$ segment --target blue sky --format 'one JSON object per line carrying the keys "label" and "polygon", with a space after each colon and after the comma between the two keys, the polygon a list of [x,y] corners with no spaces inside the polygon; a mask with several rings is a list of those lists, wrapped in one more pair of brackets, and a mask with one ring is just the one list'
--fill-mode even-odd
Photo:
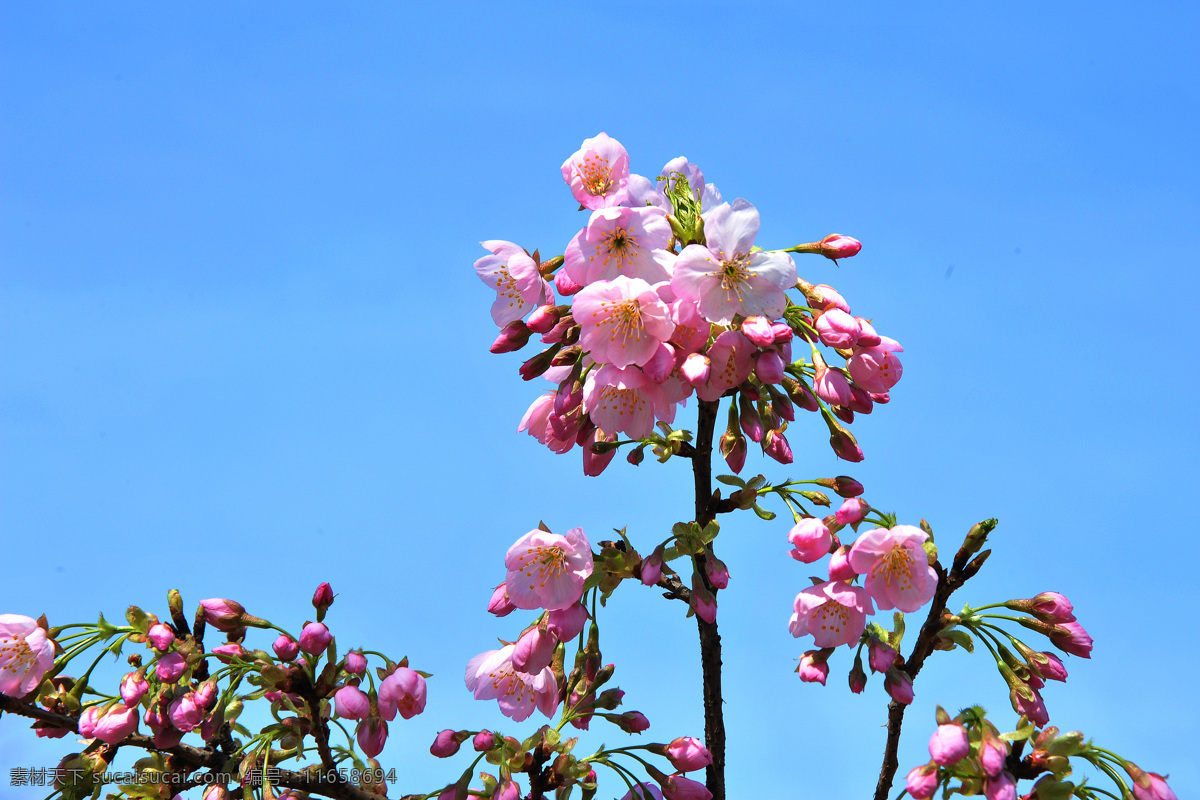
{"label": "blue sky", "polygon": [[[514,429],[539,388],[518,380],[519,356],[490,356],[489,294],[471,271],[482,239],[503,238],[556,255],[583,222],[557,169],[582,139],[604,130],[628,147],[634,171],[654,175],[669,158],[687,154],[724,193],[760,207],[763,247],[782,247],[837,231],[863,240],[862,254],[838,268],[814,256],[798,263],[805,278],[838,285],[856,310],[904,345],[905,375],[888,406],[854,424],[868,460],[851,468],[831,456],[819,420],[800,420],[789,432],[797,458],[790,471],[750,459],[771,478],[855,474],[871,502],[912,523],[925,516],[946,544],[982,517],[1000,517],[992,561],[955,600],[979,604],[1055,589],[1068,594],[1097,645],[1091,662],[1068,659],[1069,683],[1047,690],[1051,719],[1172,778],[1180,797],[1200,795],[1195,639],[1186,633],[1200,548],[1184,513],[1197,478],[1196,371],[1179,361],[1193,337],[1200,234],[1197,14],[1188,4],[750,4],[387,4],[6,4],[0,37],[0,533],[5,551],[0,610],[65,621],[120,613],[130,602],[164,613],[166,591],[237,598],[253,612],[298,629],[314,585],[327,579],[339,594],[329,620],[341,643],[374,646],[434,673],[427,714],[393,729],[386,755],[402,775],[397,794],[441,786],[466,764],[436,762],[425,751],[437,729],[504,725],[493,705],[473,702],[460,682],[466,660],[524,625],[483,612],[509,543],[544,519],[556,531],[581,524],[593,539],[624,525],[636,543],[657,541],[691,512],[684,464],[616,463],[598,480],[580,475],[576,453],[557,458]],[[843,688],[850,657],[838,653],[827,689],[799,684],[791,669],[805,647],[786,633],[792,598],[809,574],[786,556],[786,523],[734,517],[721,541],[734,580],[721,597],[731,786],[737,795],[864,797],[873,787],[883,744],[884,697],[878,680],[860,697]],[[604,641],[629,707],[644,711],[660,739],[702,732],[694,625],[675,606],[631,585],[612,601]],[[956,652],[935,657],[918,679],[901,769],[922,761],[936,701],[951,709],[979,701],[1009,722],[1005,688],[985,658]],[[20,724],[0,720],[0,768],[54,763],[68,744],[31,744]],[[594,731],[586,744],[626,738]]]}

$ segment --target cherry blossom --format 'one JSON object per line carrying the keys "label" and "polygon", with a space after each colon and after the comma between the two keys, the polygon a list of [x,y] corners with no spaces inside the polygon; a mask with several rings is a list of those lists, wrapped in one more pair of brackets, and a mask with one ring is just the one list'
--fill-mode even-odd
{"label": "cherry blossom", "polygon": [[932,599],[937,585],[937,574],[929,564],[923,545],[929,535],[915,526],[898,525],[890,529],[878,528],[867,531],[856,540],[850,551],[850,564],[856,572],[867,576],[864,585],[881,610],[898,609],[905,612],[915,611]]}
{"label": "cherry blossom", "polygon": [[812,634],[817,647],[826,648],[856,642],[864,630],[866,616],[875,613],[871,599],[863,588],[838,581],[829,581],[803,590],[795,597],[794,612],[789,622],[789,631],[798,638],[806,634]]}
{"label": "cherry blossom", "polygon": [[543,608],[550,610],[565,609],[578,602],[582,595],[584,583],[593,570],[593,561],[589,543],[581,528],[572,528],[564,536],[537,529],[526,534],[510,547],[505,558],[505,565],[508,570],[505,585],[510,601],[518,608],[526,609]]}
{"label": "cherry blossom", "polygon": [[595,137],[584,140],[580,148],[562,163],[561,172],[575,199],[584,207],[592,210],[619,205],[628,197],[629,161],[627,152],[621,144],[602,132]]}
{"label": "cherry blossom", "polygon": [[672,235],[664,210],[652,207],[632,208],[603,208],[592,213],[588,225],[574,237],[565,250],[563,269],[570,280],[582,286],[624,275],[656,283],[669,280],[676,256],[664,250]]}
{"label": "cherry blossom", "polygon": [[473,264],[477,274],[489,288],[496,290],[497,296],[491,308],[491,315],[497,325],[503,327],[523,317],[530,311],[546,302],[549,292],[548,285],[539,273],[537,264],[522,248],[511,242],[500,240],[488,240],[480,244],[492,253],[479,259]]}
{"label": "cherry blossom", "polygon": [[904,352],[902,347],[895,341],[886,337],[880,337],[881,341],[877,346],[862,348],[855,348],[852,355],[847,361],[847,368],[851,376],[857,384],[868,392],[877,393],[886,393],[899,381],[903,373],[903,367],[895,353]]}
{"label": "cherry blossom", "polygon": [[512,658],[516,646],[507,645],[500,649],[484,652],[471,659],[467,666],[465,680],[467,687],[478,700],[497,699],[502,713],[517,722],[527,719],[532,713],[535,707],[548,717],[552,716],[558,706],[558,688],[552,670],[548,667],[533,675],[519,672],[513,667]]}
{"label": "cherry blossom", "polygon": [[13,614],[0,614],[0,693],[13,697],[22,697],[38,686],[46,672],[53,667],[55,646],[35,620],[26,616]]}
{"label": "cherry blossom", "polygon": [[748,316],[759,315],[775,318],[781,315],[786,305],[785,289],[794,285],[797,279],[795,266],[790,256],[783,252],[750,251],[759,227],[759,215],[755,206],[739,198],[732,205],[723,203],[705,215],[705,233],[707,245],[687,245],[676,260],[671,286],[678,296],[696,301],[703,317],[713,323],[729,324],[736,315]]}
{"label": "cherry blossom", "polygon": [[614,279],[591,284],[576,295],[573,304],[573,316],[581,327],[580,344],[596,362],[624,368],[633,365],[642,366],[650,362],[661,344],[669,340],[675,329],[669,309],[649,283],[641,279],[619,276]]}

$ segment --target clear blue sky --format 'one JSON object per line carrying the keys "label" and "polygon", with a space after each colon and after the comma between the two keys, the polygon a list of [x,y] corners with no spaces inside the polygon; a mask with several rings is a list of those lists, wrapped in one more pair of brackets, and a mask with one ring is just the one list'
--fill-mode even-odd
{"label": "clear blue sky", "polygon": [[[1097,645],[1091,662],[1069,659],[1070,681],[1045,692],[1053,720],[1172,777],[1178,796],[1200,796],[1195,637],[1184,633],[1197,598],[1197,539],[1185,511],[1197,481],[1197,372],[1192,366],[1200,237],[1197,12],[1187,3],[803,4],[586,4],[252,3],[3,3],[0,41],[0,610],[65,621],[120,613],[132,601],[163,614],[167,588],[180,587],[187,601],[230,595],[256,613],[298,628],[315,584],[328,579],[339,594],[329,620],[342,645],[370,644],[434,673],[427,714],[395,726],[385,755],[402,773],[395,795],[441,786],[466,764],[437,762],[425,751],[436,729],[503,724],[493,704],[474,703],[460,682],[465,661],[523,626],[483,612],[509,544],[543,518],[556,531],[580,524],[594,538],[625,525],[636,543],[656,541],[690,512],[684,464],[615,465],[599,479],[584,479],[574,454],[557,458],[514,429],[537,390],[516,378],[517,356],[490,356],[489,294],[471,270],[482,239],[503,238],[558,254],[583,222],[557,170],[582,139],[605,130],[628,147],[634,171],[653,175],[671,156],[688,155],[730,197],[746,197],[762,210],[761,245],[779,248],[837,231],[863,240],[863,253],[839,268],[815,256],[799,262],[802,276],[839,285],[856,309],[905,346],[905,375],[889,405],[854,426],[869,458],[850,469],[830,455],[818,420],[793,426],[794,469],[750,463],[773,477],[854,474],[868,486],[867,499],[913,523],[924,515],[947,544],[982,517],[1000,517],[992,562],[956,601],[980,604],[1054,588],[1069,595]],[[731,518],[722,551],[734,578],[721,597],[733,796],[866,797],[881,756],[885,699],[878,679],[859,697],[843,688],[849,657],[837,655],[827,689],[801,684],[791,670],[804,647],[785,630],[791,602],[809,573],[786,556],[786,523]],[[645,712],[659,738],[702,733],[694,624],[674,605],[631,585],[613,599],[605,643],[630,707]],[[980,702],[1011,722],[1004,686],[985,658],[957,652],[936,657],[918,679],[901,769],[923,761],[934,708]],[[20,723],[0,720],[0,768],[53,764],[69,743],[32,744]],[[33,797],[36,790],[0,788],[0,796]],[[603,731],[584,743],[627,738]]]}

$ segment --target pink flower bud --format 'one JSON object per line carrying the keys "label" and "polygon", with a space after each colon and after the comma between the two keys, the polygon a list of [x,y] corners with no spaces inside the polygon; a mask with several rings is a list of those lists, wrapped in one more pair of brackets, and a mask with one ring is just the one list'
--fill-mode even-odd
{"label": "pink flower bud", "polygon": [[854,238],[837,234],[832,234],[821,239],[821,254],[833,260],[852,257],[859,253],[862,246],[860,242]]}
{"label": "pink flower bud", "polygon": [[873,409],[874,401],[870,394],[857,385],[851,384],[851,395],[849,409],[854,412],[864,414],[870,414]]}
{"label": "pink flower bud", "polygon": [[774,350],[767,350],[758,354],[755,360],[755,373],[761,382],[768,384],[776,384],[781,383],[785,375],[785,364],[779,353]]}
{"label": "pink flower bud", "polygon": [[771,329],[774,335],[773,342],[780,345],[789,344],[789,354],[785,354],[785,361],[791,360],[786,356],[790,354],[790,343],[794,336],[794,332],[788,324],[782,322],[772,323]]}
{"label": "pink flower bud", "polygon": [[367,667],[367,661],[364,655],[360,651],[352,650],[346,654],[344,668],[349,674],[362,676],[365,672]]}
{"label": "pink flower bud", "polygon": [[841,371],[828,368],[820,356],[816,354],[814,361],[816,371],[813,386],[813,392],[822,400],[832,405],[845,406],[849,404],[852,394],[849,381]]}
{"label": "pink flower bud", "polygon": [[674,348],[669,344],[660,342],[649,362],[642,366],[642,370],[644,374],[657,384],[666,380],[674,370],[676,362],[676,354]]}
{"label": "pink flower bud", "polygon": [[934,762],[942,766],[951,766],[966,756],[970,750],[970,743],[965,730],[961,724],[952,722],[943,725],[939,725],[931,737],[928,748]]}
{"label": "pink flower bud", "polygon": [[558,640],[554,634],[544,630],[539,627],[535,627],[521,635],[512,654],[512,667],[518,672],[534,675],[538,674],[551,663]]}
{"label": "pink flower bud", "polygon": [[171,702],[169,706],[169,714],[172,725],[177,729],[186,733],[197,727],[203,718],[203,712],[196,701],[195,694],[190,692]]}
{"label": "pink flower bud", "polygon": [[492,795],[491,800],[520,800],[520,788],[509,778],[503,778],[498,784]]}
{"label": "pink flower bud", "polygon": [[870,506],[858,498],[847,498],[835,514],[836,522],[841,525],[853,525],[862,521],[867,515],[870,510]]}
{"label": "pink flower bud", "polygon": [[174,683],[183,673],[186,669],[187,665],[183,656],[176,652],[172,652],[165,655],[158,661],[155,667],[155,673],[159,681],[165,683]]}
{"label": "pink flower bud", "polygon": [[809,306],[814,309],[825,310],[832,308],[837,308],[848,314],[851,310],[843,297],[830,286],[822,284],[811,287],[806,294]]}
{"label": "pink flower bud", "polygon": [[746,438],[736,432],[732,433],[727,431],[721,438],[719,442],[719,448],[729,467],[735,473],[739,473],[744,466],[747,453]]}
{"label": "pink flower bud", "polygon": [[81,713],[77,726],[78,732],[80,736],[86,739],[95,738],[95,728],[100,716],[100,706],[90,706]]}
{"label": "pink flower bud", "polygon": [[793,460],[793,453],[786,437],[780,430],[772,430],[767,433],[764,443],[763,450],[764,454],[782,464],[790,464]]}
{"label": "pink flower bud", "polygon": [[706,383],[709,379],[711,371],[711,362],[708,357],[699,353],[691,353],[683,362],[681,370],[686,380],[693,386],[700,386]]}
{"label": "pink flower bud", "polygon": [[717,611],[717,604],[714,596],[698,579],[694,577],[690,601],[690,605],[697,617],[709,623],[714,623]]}
{"label": "pink flower bud", "polygon": [[589,616],[587,610],[582,603],[577,603],[564,609],[550,611],[548,616],[547,629],[555,635],[561,641],[568,641],[573,639],[581,633]]}
{"label": "pink flower bud", "polygon": [[1001,740],[986,735],[980,746],[978,758],[980,766],[988,777],[995,777],[999,775],[1004,766],[1008,753],[1006,744]]}
{"label": "pink flower bud", "polygon": [[722,589],[727,588],[729,581],[729,574],[728,569],[725,563],[710,553],[704,558],[704,566],[706,577],[711,585],[716,589]]}
{"label": "pink flower bud", "polygon": [[884,687],[893,700],[905,705],[911,704],[914,695],[911,678],[903,671],[893,666],[886,671]]}
{"label": "pink flower bud", "polygon": [[212,648],[211,652],[219,657],[217,658],[224,663],[229,663],[234,658],[242,658],[247,654],[243,647],[235,642],[228,642],[219,646]]}
{"label": "pink flower bud", "polygon": [[329,583],[323,581],[317,588],[314,593],[312,600],[312,604],[318,612],[322,612],[330,607],[334,601],[334,595]]}
{"label": "pink flower bud", "polygon": [[816,682],[825,685],[829,670],[826,658],[822,651],[808,651],[802,655],[796,671],[803,682]]}
{"label": "pink flower bud", "polygon": [[679,737],[667,745],[665,754],[675,770],[682,773],[699,770],[713,763],[713,758],[709,750],[698,740],[692,737]]}
{"label": "pink flower bud", "polygon": [[1061,660],[1053,654],[1048,652],[1040,652],[1035,658],[1031,658],[1029,662],[1031,671],[1043,679],[1061,681],[1065,682],[1067,676],[1067,671]]}
{"label": "pink flower bud", "polygon": [[479,732],[473,739],[473,749],[478,752],[483,752],[491,749],[494,743],[494,735],[486,729]]}
{"label": "pink flower bud", "polygon": [[461,740],[457,738],[457,732],[451,729],[447,729],[438,733],[430,749],[431,754],[439,758],[446,758],[452,756],[458,752],[461,744]]}
{"label": "pink flower bud", "polygon": [[842,544],[832,555],[828,567],[828,572],[829,580],[834,581],[847,581],[853,579],[857,574],[854,570],[849,561],[849,555],[850,547]]}
{"label": "pink flower bud", "polygon": [[1014,686],[1010,691],[1010,700],[1016,712],[1025,716],[1039,728],[1049,723],[1049,716],[1042,697],[1036,689],[1029,687],[1032,696],[1026,698]]}
{"label": "pink flower bud", "polygon": [[201,709],[208,710],[214,706],[218,695],[216,684],[210,680],[201,684],[194,692],[196,702]]}
{"label": "pink flower bud", "polygon": [[273,643],[272,648],[275,653],[281,660],[288,661],[295,659],[299,651],[299,645],[293,638],[286,634],[280,634]]}
{"label": "pink flower bud", "polygon": [[245,626],[242,618],[245,614],[245,608],[238,603],[228,599],[214,598],[200,601],[200,605],[203,609],[205,620],[207,625],[223,632],[233,632]]}
{"label": "pink flower bud", "polygon": [[138,705],[143,696],[147,693],[149,686],[143,675],[139,672],[133,672],[125,675],[120,684],[120,693],[123,703],[127,706],[132,707]]}
{"label": "pink flower bud", "polygon": [[876,637],[871,635],[868,646],[868,661],[872,672],[885,673],[893,667],[897,659],[897,651]]}
{"label": "pink flower bud", "polygon": [[858,694],[862,693],[865,688],[867,680],[867,675],[863,668],[860,654],[856,656],[855,661],[852,669],[848,676],[850,689],[853,693]]}
{"label": "pink flower bud", "polygon": [[711,800],[712,794],[702,783],[680,776],[673,775],[659,781],[665,800]]}
{"label": "pink flower bud", "polygon": [[1073,605],[1065,596],[1056,592],[1043,592],[1031,599],[1032,613],[1044,621],[1058,623],[1076,622],[1076,617],[1073,612]]}
{"label": "pink flower bud", "polygon": [[492,353],[497,354],[518,351],[528,343],[532,333],[523,321],[518,319],[507,324],[502,328],[500,333],[489,348]]}
{"label": "pink flower bud", "polygon": [[906,788],[910,796],[916,800],[927,800],[934,794],[938,784],[938,772],[936,763],[932,762],[915,768],[908,773],[906,780]]}
{"label": "pink flower bud", "polygon": [[870,322],[860,317],[854,317],[859,324],[860,332],[856,345],[862,347],[874,347],[881,343],[881,338]]}
{"label": "pink flower bud", "polygon": [[984,794],[987,800],[1016,800],[1016,784],[1012,775],[1007,772],[1001,772],[1001,774],[995,778],[985,782],[984,790]]}
{"label": "pink flower bud", "polygon": [[849,349],[857,343],[861,334],[861,327],[856,318],[839,309],[835,308],[827,311],[819,316],[814,325],[823,344],[836,349]]}
{"label": "pink flower bud", "polygon": [[528,329],[534,333],[543,334],[549,332],[557,324],[560,314],[558,307],[553,304],[547,304],[539,307],[533,311],[526,322]]}
{"label": "pink flower bud", "polygon": [[856,497],[861,495],[865,490],[862,484],[856,480],[847,476],[838,476],[832,479],[832,486],[830,486],[836,493],[845,498]]}
{"label": "pink flower bud", "polygon": [[1093,647],[1093,639],[1078,622],[1069,622],[1061,625],[1056,625],[1054,631],[1050,636],[1051,642],[1062,651],[1085,658],[1089,658]]}
{"label": "pink flower bud", "polygon": [[813,517],[808,517],[795,524],[788,534],[788,540],[794,549],[789,554],[795,559],[804,563],[811,563],[818,560],[828,553],[832,542],[832,535],[828,528],[820,519]]}
{"label": "pink flower bud", "polygon": [[569,296],[575,294],[584,288],[584,286],[573,281],[564,269],[559,269],[555,275],[555,288],[560,295],[565,296]]}
{"label": "pink flower bud", "polygon": [[345,685],[334,694],[335,713],[339,718],[360,720],[368,716],[370,712],[370,698],[356,686],[350,685]]}
{"label": "pink flower bud", "polygon": [[388,734],[388,727],[386,722],[374,715],[360,721],[356,729],[356,738],[360,748],[368,757],[373,758],[379,755],[384,748]]}
{"label": "pink flower bud", "polygon": [[589,434],[583,446],[583,466],[585,476],[594,477],[599,475],[605,470],[616,454],[616,448],[603,453],[596,453],[591,446],[597,442],[613,442],[617,440],[617,434],[603,435],[599,428],[594,428]]}
{"label": "pink flower bud", "polygon": [[147,639],[152,646],[161,652],[166,652],[174,642],[176,637],[172,629],[163,623],[159,623],[150,627],[147,635]]}
{"label": "pink flower bud", "polygon": [[496,587],[486,609],[496,617],[503,617],[513,612],[516,608],[508,597],[506,589],[506,584],[502,583]]}
{"label": "pink flower bud", "polygon": [[771,322],[763,316],[749,316],[742,322],[741,331],[753,344],[759,347],[767,347],[774,344],[776,334]]}
{"label": "pink flower bud", "polygon": [[841,459],[856,463],[864,460],[864,455],[855,438],[850,432],[839,426],[831,431],[830,444],[836,455]]}
{"label": "pink flower bud", "polygon": [[641,712],[635,711],[629,711],[609,718],[616,724],[625,732],[630,733],[639,733],[646,730],[651,726],[648,720]]}
{"label": "pink flower bud", "polygon": [[1150,772],[1143,774],[1133,781],[1132,791],[1136,800],[1177,800],[1177,796],[1167,784],[1164,777],[1156,773]]}
{"label": "pink flower bud", "polygon": [[663,565],[663,547],[660,545],[653,553],[642,562],[640,574],[640,579],[643,584],[649,586],[656,585],[658,581],[661,577]]}
{"label": "pink flower bud", "polygon": [[93,736],[108,744],[116,744],[122,741],[137,730],[139,721],[136,708],[130,708],[123,705],[116,705],[96,721]]}
{"label": "pink flower bud", "polygon": [[304,626],[299,639],[299,646],[304,652],[314,655],[324,652],[333,638],[327,627],[321,622],[310,622]]}

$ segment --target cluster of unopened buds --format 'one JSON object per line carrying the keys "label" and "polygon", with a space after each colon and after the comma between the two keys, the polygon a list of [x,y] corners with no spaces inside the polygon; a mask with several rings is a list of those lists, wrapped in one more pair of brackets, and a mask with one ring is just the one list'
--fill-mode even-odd
{"label": "cluster of unopened buds", "polygon": [[[339,660],[334,637],[322,619],[335,598],[328,584],[321,584],[312,597],[317,619],[306,622],[297,636],[249,613],[236,601],[219,598],[202,600],[189,624],[178,591],[168,594],[169,621],[132,605],[126,612],[127,625],[112,625],[101,616],[98,622],[51,627],[45,621],[14,614],[0,615],[0,692],[8,698],[3,710],[33,718],[38,737],[61,738],[76,732],[85,744],[85,750],[65,756],[56,773],[56,788],[69,800],[93,795],[120,747],[140,748],[152,754],[136,763],[143,797],[167,797],[192,786],[205,787],[203,800],[227,800],[232,790],[226,782],[232,774],[244,785],[253,785],[267,767],[276,768],[280,798],[313,784],[346,782],[344,765],[352,762],[363,786],[371,786],[388,733],[388,724],[398,716],[409,719],[425,710],[427,675],[372,651],[352,650]],[[108,694],[93,682],[93,672],[106,655],[118,658],[126,644],[142,644],[146,650],[126,656],[131,669]],[[240,723],[246,703],[262,699],[268,703],[274,723],[253,734]],[[100,644],[100,654],[79,678],[72,678],[62,672],[74,659]],[[270,652],[248,646],[245,635],[253,628],[277,630]],[[331,740],[330,724],[338,719],[358,721],[353,739],[346,731],[346,745]],[[290,762],[304,757],[306,741],[315,745],[321,762],[308,768],[282,769]],[[225,642],[206,649],[205,634],[212,628],[226,635]],[[380,661],[374,676],[368,670],[368,655]],[[358,688],[365,676],[370,692]],[[354,745],[368,758],[360,759]]]}
{"label": "cluster of unopened buds", "polygon": [[[562,175],[590,219],[559,255],[546,261],[509,241],[483,241],[489,253],[474,264],[479,277],[497,292],[491,316],[502,329],[491,350],[498,353],[520,350],[536,333],[547,347],[520,366],[523,379],[545,378],[557,387],[534,400],[518,427],[558,454],[583,445],[585,474],[599,475],[622,444],[637,444],[627,458],[636,465],[649,445],[665,461],[687,440],[670,430],[677,409],[694,393],[705,402],[736,394],[719,448],[734,472],[742,470],[749,439],[780,463],[792,463],[792,451],[785,432],[798,407],[823,414],[835,453],[849,462],[864,458],[855,438],[842,424],[884,402],[902,373],[897,342],[878,334],[869,320],[852,315],[845,299],[829,285],[814,285],[799,278],[790,253],[817,253],[834,260],[858,254],[860,242],[837,234],[782,250],[763,250],[754,244],[760,224],[758,209],[743,199],[724,203],[719,191],[685,157],[670,161],[655,181],[630,173],[628,154],[617,141],[602,133],[587,141],[562,164]],[[809,357],[793,357],[795,338],[809,344]],[[843,367],[830,366],[831,353],[845,360]],[[797,291],[798,305],[787,292]]]}
{"label": "cluster of unopened buds", "polygon": [[[683,736],[671,742],[602,749],[585,758],[571,754],[577,740],[561,736],[566,724],[587,731],[595,718],[603,719],[628,734],[640,734],[651,726],[639,711],[616,712],[625,694],[617,687],[605,688],[614,675],[614,664],[603,665],[595,603],[608,573],[595,571],[595,558],[583,529],[575,528],[560,536],[542,525],[517,539],[505,555],[506,578],[494,591],[487,609],[499,618],[520,610],[539,611],[538,617],[512,642],[473,657],[466,667],[465,684],[478,700],[496,700],[502,713],[519,723],[537,711],[551,719],[563,709],[556,726],[544,725],[524,742],[491,730],[444,730],[437,735],[429,751],[442,759],[456,754],[468,739],[478,755],[457,782],[425,797],[449,800],[471,794],[513,800],[522,795],[517,776],[525,773],[531,792],[565,791],[578,785],[587,797],[596,790],[596,765],[615,771],[636,793],[644,785],[645,797],[665,797],[669,800],[707,800],[711,795],[703,784],[686,777],[684,773],[704,768],[713,758],[698,740]],[[482,789],[469,789],[480,759],[498,767],[500,774],[481,773]],[[636,754],[640,751],[666,758],[674,772],[669,775]],[[567,672],[567,647],[575,643],[574,667]],[[641,784],[636,771],[650,775],[655,784]],[[585,604],[590,594],[591,612]]]}
{"label": "cluster of unopened buds", "polygon": [[[936,715],[938,726],[929,741],[930,762],[911,769],[906,778],[906,791],[915,800],[927,800],[942,786],[947,794],[956,793],[965,796],[983,795],[989,800],[1017,800],[1020,780],[1034,781],[1028,792],[1019,796],[1021,800],[1068,800],[1073,797],[1089,800],[1098,800],[1102,797],[1118,797],[1135,800],[1178,800],[1163,776],[1143,771],[1135,764],[1106,749],[1095,746],[1078,731],[1064,733],[1055,727],[1044,727],[1023,717],[1017,731],[1000,733],[979,706],[968,708],[952,719],[939,705]],[[1072,758],[1082,762],[1115,784],[1118,794],[1089,785],[1087,778],[1077,782],[1067,779],[1073,775]]]}

